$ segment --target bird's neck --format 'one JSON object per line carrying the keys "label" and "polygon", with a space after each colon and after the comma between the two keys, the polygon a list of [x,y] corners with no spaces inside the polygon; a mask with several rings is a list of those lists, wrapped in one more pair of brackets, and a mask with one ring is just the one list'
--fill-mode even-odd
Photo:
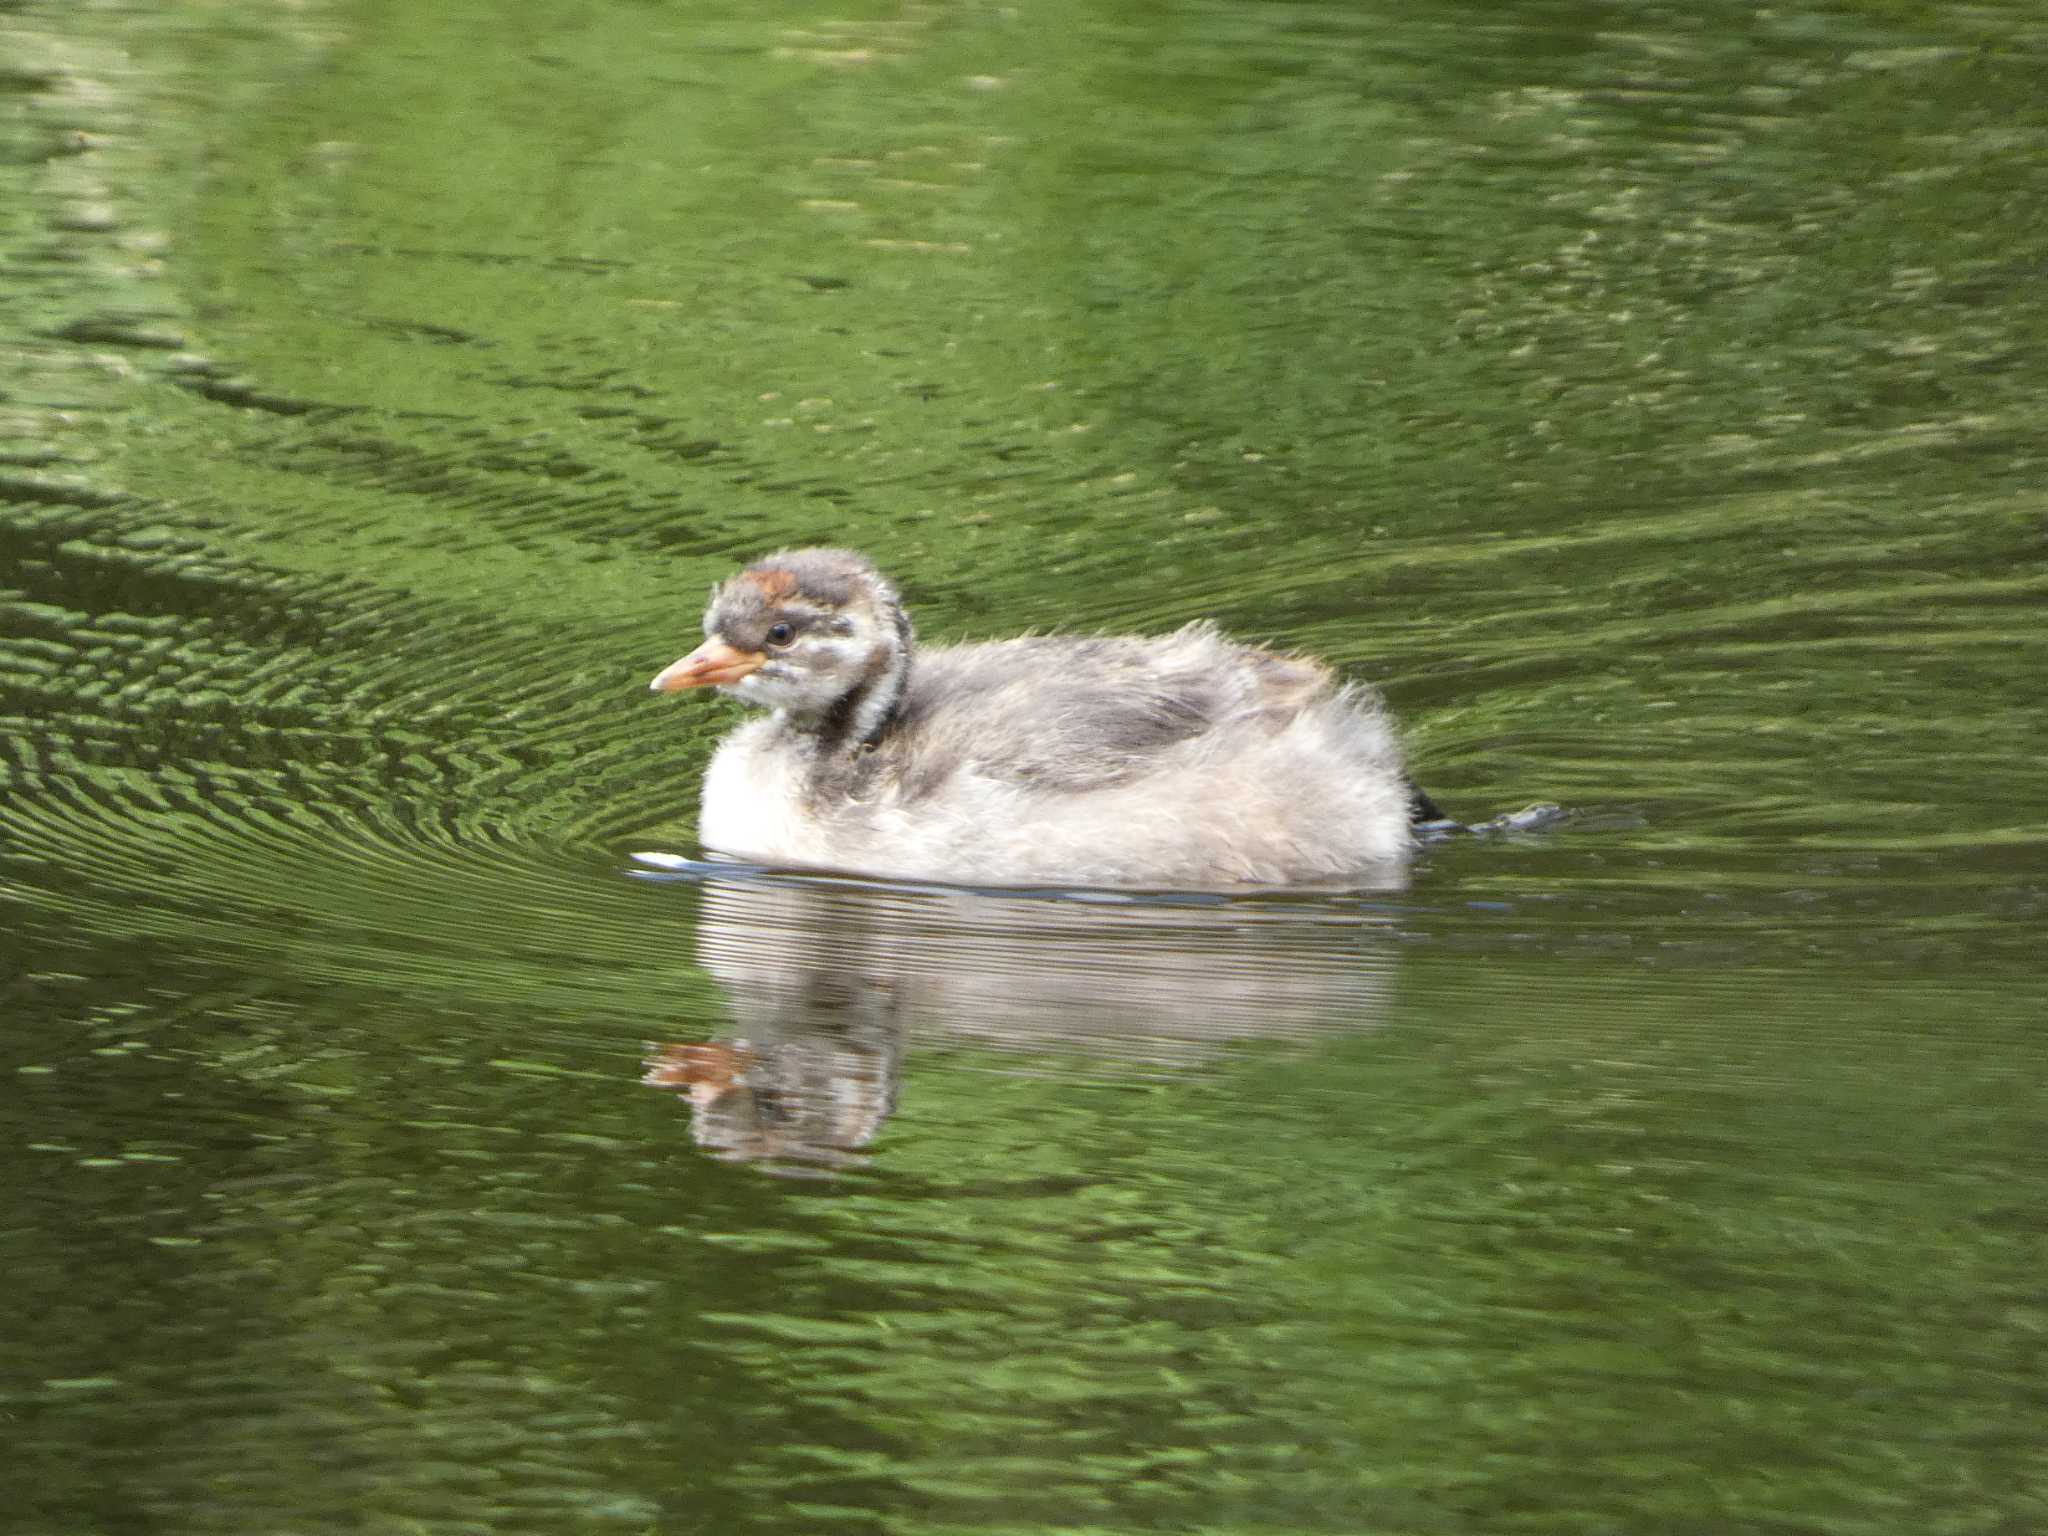
{"label": "bird's neck", "polygon": [[859,681],[820,715],[805,723],[816,742],[816,749],[824,757],[834,757],[875,745],[896,717],[904,698],[912,664],[912,647],[908,621],[899,617],[891,643],[878,648],[873,660]]}

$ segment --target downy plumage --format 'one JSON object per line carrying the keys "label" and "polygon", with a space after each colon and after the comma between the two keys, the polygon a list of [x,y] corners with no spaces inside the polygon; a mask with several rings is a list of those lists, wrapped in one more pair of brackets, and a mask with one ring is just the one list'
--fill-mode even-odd
{"label": "downy plumage", "polygon": [[1041,637],[920,649],[896,592],[867,559],[846,550],[805,549],[769,555],[716,588],[704,619],[705,643],[652,680],[657,692],[710,686],[769,713],[736,729],[719,745],[704,781],[699,831],[711,850],[760,862],[967,884],[1186,887],[1339,882],[1383,886],[1398,880],[1414,841],[1413,823],[1441,815],[1406,776],[1392,725],[1372,688],[1338,684],[1321,662],[1235,644],[1204,622],[1158,637]]}

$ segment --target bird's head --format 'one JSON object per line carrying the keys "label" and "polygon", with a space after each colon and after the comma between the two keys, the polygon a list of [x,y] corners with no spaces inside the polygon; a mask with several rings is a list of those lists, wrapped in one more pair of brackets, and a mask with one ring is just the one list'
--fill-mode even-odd
{"label": "bird's head", "polygon": [[805,716],[825,716],[843,703],[888,684],[891,704],[908,656],[912,631],[895,591],[866,558],[844,549],[805,549],[780,552],[760,560],[714,588],[703,619],[704,643],[654,677],[649,687],[664,692],[710,686],[750,704]]}

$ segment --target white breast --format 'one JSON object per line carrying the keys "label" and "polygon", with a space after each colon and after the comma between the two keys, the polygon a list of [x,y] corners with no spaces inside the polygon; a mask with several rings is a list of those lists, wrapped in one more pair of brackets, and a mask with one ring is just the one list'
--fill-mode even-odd
{"label": "white breast", "polygon": [[722,741],[707,770],[700,808],[699,836],[709,848],[735,856],[770,862],[805,862],[815,857],[818,829],[803,805],[803,754],[789,752],[787,742],[769,743],[770,721],[758,720],[742,727]]}

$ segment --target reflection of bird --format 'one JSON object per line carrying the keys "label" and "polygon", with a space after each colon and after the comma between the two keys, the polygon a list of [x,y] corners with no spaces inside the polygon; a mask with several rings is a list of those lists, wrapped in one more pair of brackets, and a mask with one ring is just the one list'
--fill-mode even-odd
{"label": "reflection of bird", "polygon": [[652,680],[657,691],[709,686],[772,712],[723,740],[704,780],[700,834],[714,850],[764,861],[974,884],[1209,885],[1347,880],[1381,884],[1398,875],[1417,818],[1439,814],[1405,777],[1392,727],[1374,691],[1336,684],[1322,663],[1238,645],[1203,623],[1160,637],[1040,637],[912,651],[912,628],[893,588],[866,559],[845,550],[780,552],[748,567],[716,589],[704,620],[705,643]]}
{"label": "reflection of bird", "polygon": [[687,870],[655,876],[694,904],[694,959],[724,1000],[711,1039],[650,1046],[643,1083],[673,1091],[688,1107],[691,1138],[710,1155],[794,1177],[862,1166],[897,1106],[905,1058],[921,1045],[944,1044],[996,1069],[1098,1082],[1147,1078],[1200,1068],[1239,1041],[1294,1042],[1375,1028],[1385,1019],[1399,947],[1389,906],[1352,899],[1061,899],[1040,891],[1017,893],[743,873],[707,877],[707,866],[684,860]]}

